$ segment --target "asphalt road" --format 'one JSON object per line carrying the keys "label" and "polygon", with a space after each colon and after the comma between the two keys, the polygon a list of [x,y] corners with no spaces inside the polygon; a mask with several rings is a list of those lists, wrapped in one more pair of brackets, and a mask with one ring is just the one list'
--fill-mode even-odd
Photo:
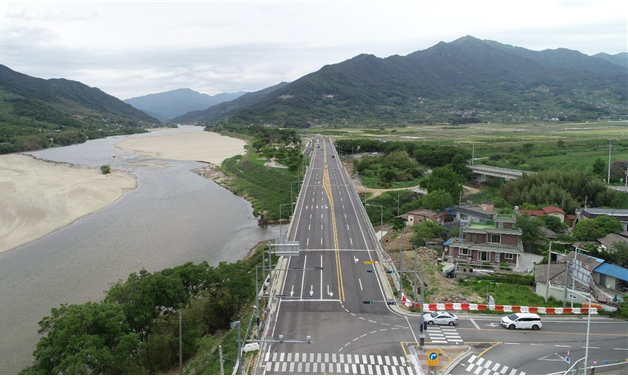
{"label": "asphalt road", "polygon": [[[420,320],[419,314],[404,316],[387,306],[378,274],[366,271],[374,268],[369,262],[377,259],[373,243],[367,232],[368,221],[359,212],[359,197],[352,189],[331,140],[313,140],[311,161],[295,211],[290,240],[300,241],[300,256],[290,258],[276,318],[272,324],[266,339],[305,341],[309,335],[313,344],[279,343],[263,343],[256,374],[417,374],[408,362],[407,345],[417,345]],[[569,349],[572,359],[578,359],[583,353],[585,325],[582,319],[571,317],[544,318],[544,328],[539,331],[508,331],[499,326],[499,316],[463,315],[457,327],[431,326],[426,333],[426,345],[458,344],[475,346],[476,360],[484,359],[480,370],[465,358],[451,373],[464,374],[485,373],[487,360],[491,360],[489,371],[499,362],[498,373],[504,366],[531,374],[561,371],[567,365],[554,354],[564,355]],[[625,359],[627,353],[628,323],[595,318],[592,328],[591,359]],[[366,299],[374,304],[363,304]]]}

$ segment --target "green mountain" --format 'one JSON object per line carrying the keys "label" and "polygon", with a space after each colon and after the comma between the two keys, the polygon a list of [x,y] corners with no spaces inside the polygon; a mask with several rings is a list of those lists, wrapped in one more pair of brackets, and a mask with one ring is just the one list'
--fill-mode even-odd
{"label": "green mountain", "polygon": [[223,93],[212,96],[194,91],[188,88],[183,88],[175,90],[154,94],[131,98],[123,101],[163,121],[179,116],[191,111],[202,110],[221,103],[234,100],[247,92]]}
{"label": "green mountain", "polygon": [[628,68],[628,52],[621,52],[623,53],[618,53],[614,55],[609,54],[605,53],[599,53],[592,56],[598,58],[617,64],[625,68]]}
{"label": "green mountain", "polygon": [[[627,113],[626,104],[628,97],[628,75],[625,69],[615,64],[568,49],[534,51],[467,36],[449,43],[441,42],[430,48],[402,56],[395,55],[384,59],[371,55],[363,54],[338,64],[328,65],[264,96],[252,104],[238,107],[224,116],[210,109],[204,114],[195,114],[195,121],[215,122],[228,117],[230,123],[242,124],[309,125],[380,125],[384,123],[419,123],[520,122],[559,119],[564,120],[577,120],[625,118]],[[231,106],[228,102],[219,105],[224,108]]]}
{"label": "green mountain", "polygon": [[156,119],[110,95],[97,88],[89,87],[79,82],[63,79],[52,79],[46,80],[22,74],[0,64],[0,153],[40,149],[55,145],[66,145],[104,136],[142,132],[146,127],[159,123]]}
{"label": "green mountain", "polygon": [[175,123],[180,123],[206,121],[214,122],[229,117],[240,110],[255,106],[269,94],[286,86],[288,83],[283,82],[259,91],[246,93],[234,100],[225,102],[212,106],[207,109],[197,111],[193,111],[174,118],[171,121]]}

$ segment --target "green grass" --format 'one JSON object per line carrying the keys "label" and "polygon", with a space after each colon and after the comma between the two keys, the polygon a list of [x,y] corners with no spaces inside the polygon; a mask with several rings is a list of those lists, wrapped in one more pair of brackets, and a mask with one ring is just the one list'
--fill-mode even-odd
{"label": "green grass", "polygon": [[379,178],[375,177],[370,177],[362,175],[360,177],[362,184],[369,188],[378,189],[394,188],[392,189],[401,188],[408,188],[413,187],[419,185],[421,178],[415,178],[414,180],[401,182],[394,181],[390,183],[390,186],[382,186]]}
{"label": "green grass", "polygon": [[[295,202],[297,195],[297,184],[291,184],[298,181],[299,177],[297,172],[292,172],[286,169],[273,168],[264,166],[265,160],[259,160],[259,156],[250,150],[245,156],[236,156],[225,160],[221,166],[224,172],[231,176],[228,186],[236,195],[244,195],[252,202],[255,216],[265,211],[267,220],[278,220],[280,215],[279,206],[291,202],[290,193],[291,185],[293,186],[293,193]],[[289,206],[284,206],[281,213],[282,219],[290,216]]]}
{"label": "green grass", "polygon": [[562,302],[551,298],[546,303],[543,297],[539,296],[533,291],[533,287],[518,284],[502,283],[497,283],[486,280],[466,280],[460,283],[461,288],[467,287],[471,291],[481,294],[486,294],[488,284],[488,293],[495,299],[495,304],[502,305],[537,306],[548,307],[562,307]]}

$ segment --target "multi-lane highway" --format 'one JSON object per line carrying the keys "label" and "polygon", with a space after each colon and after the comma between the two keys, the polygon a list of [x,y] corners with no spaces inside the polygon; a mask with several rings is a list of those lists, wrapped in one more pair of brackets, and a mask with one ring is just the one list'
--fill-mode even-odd
{"label": "multi-lane highway", "polygon": [[[289,239],[299,241],[300,255],[289,258],[280,288],[278,305],[267,330],[266,339],[277,341],[282,335],[284,340],[303,341],[310,335],[313,344],[277,343],[263,343],[256,369],[256,374],[416,374],[418,370],[410,363],[407,347],[418,343],[420,318],[417,314],[406,314],[386,304],[385,284],[377,273],[369,272],[377,267],[367,262],[378,261],[374,242],[368,233],[369,223],[361,211],[361,205],[331,141],[327,139],[313,139],[311,160],[294,213]],[[457,327],[434,326],[427,329],[426,338],[427,345],[457,344],[474,346],[474,352],[459,363],[452,373],[470,374],[487,372],[486,364],[490,361],[489,372],[499,363],[498,374],[507,366],[509,371],[540,374],[560,371],[566,365],[555,361],[569,349],[573,357],[581,356],[586,324],[578,317],[547,320],[542,331],[511,331],[502,329],[497,316],[463,315]],[[628,355],[628,323],[596,318],[592,327],[594,343],[591,356],[619,359]],[[482,370],[476,365],[481,360]]]}

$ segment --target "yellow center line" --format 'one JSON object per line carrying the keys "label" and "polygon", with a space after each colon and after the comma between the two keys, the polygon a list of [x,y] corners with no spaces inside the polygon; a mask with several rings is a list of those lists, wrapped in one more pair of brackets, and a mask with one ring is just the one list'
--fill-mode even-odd
{"label": "yellow center line", "polygon": [[339,252],[339,246],[337,232],[337,227],[334,208],[333,195],[332,196],[330,181],[327,163],[326,146],[324,142],[324,166],[323,185],[330,204],[332,227],[334,239],[334,244],[336,263],[337,274],[338,284],[338,293],[340,302],[345,300],[344,289],[341,264]]}

